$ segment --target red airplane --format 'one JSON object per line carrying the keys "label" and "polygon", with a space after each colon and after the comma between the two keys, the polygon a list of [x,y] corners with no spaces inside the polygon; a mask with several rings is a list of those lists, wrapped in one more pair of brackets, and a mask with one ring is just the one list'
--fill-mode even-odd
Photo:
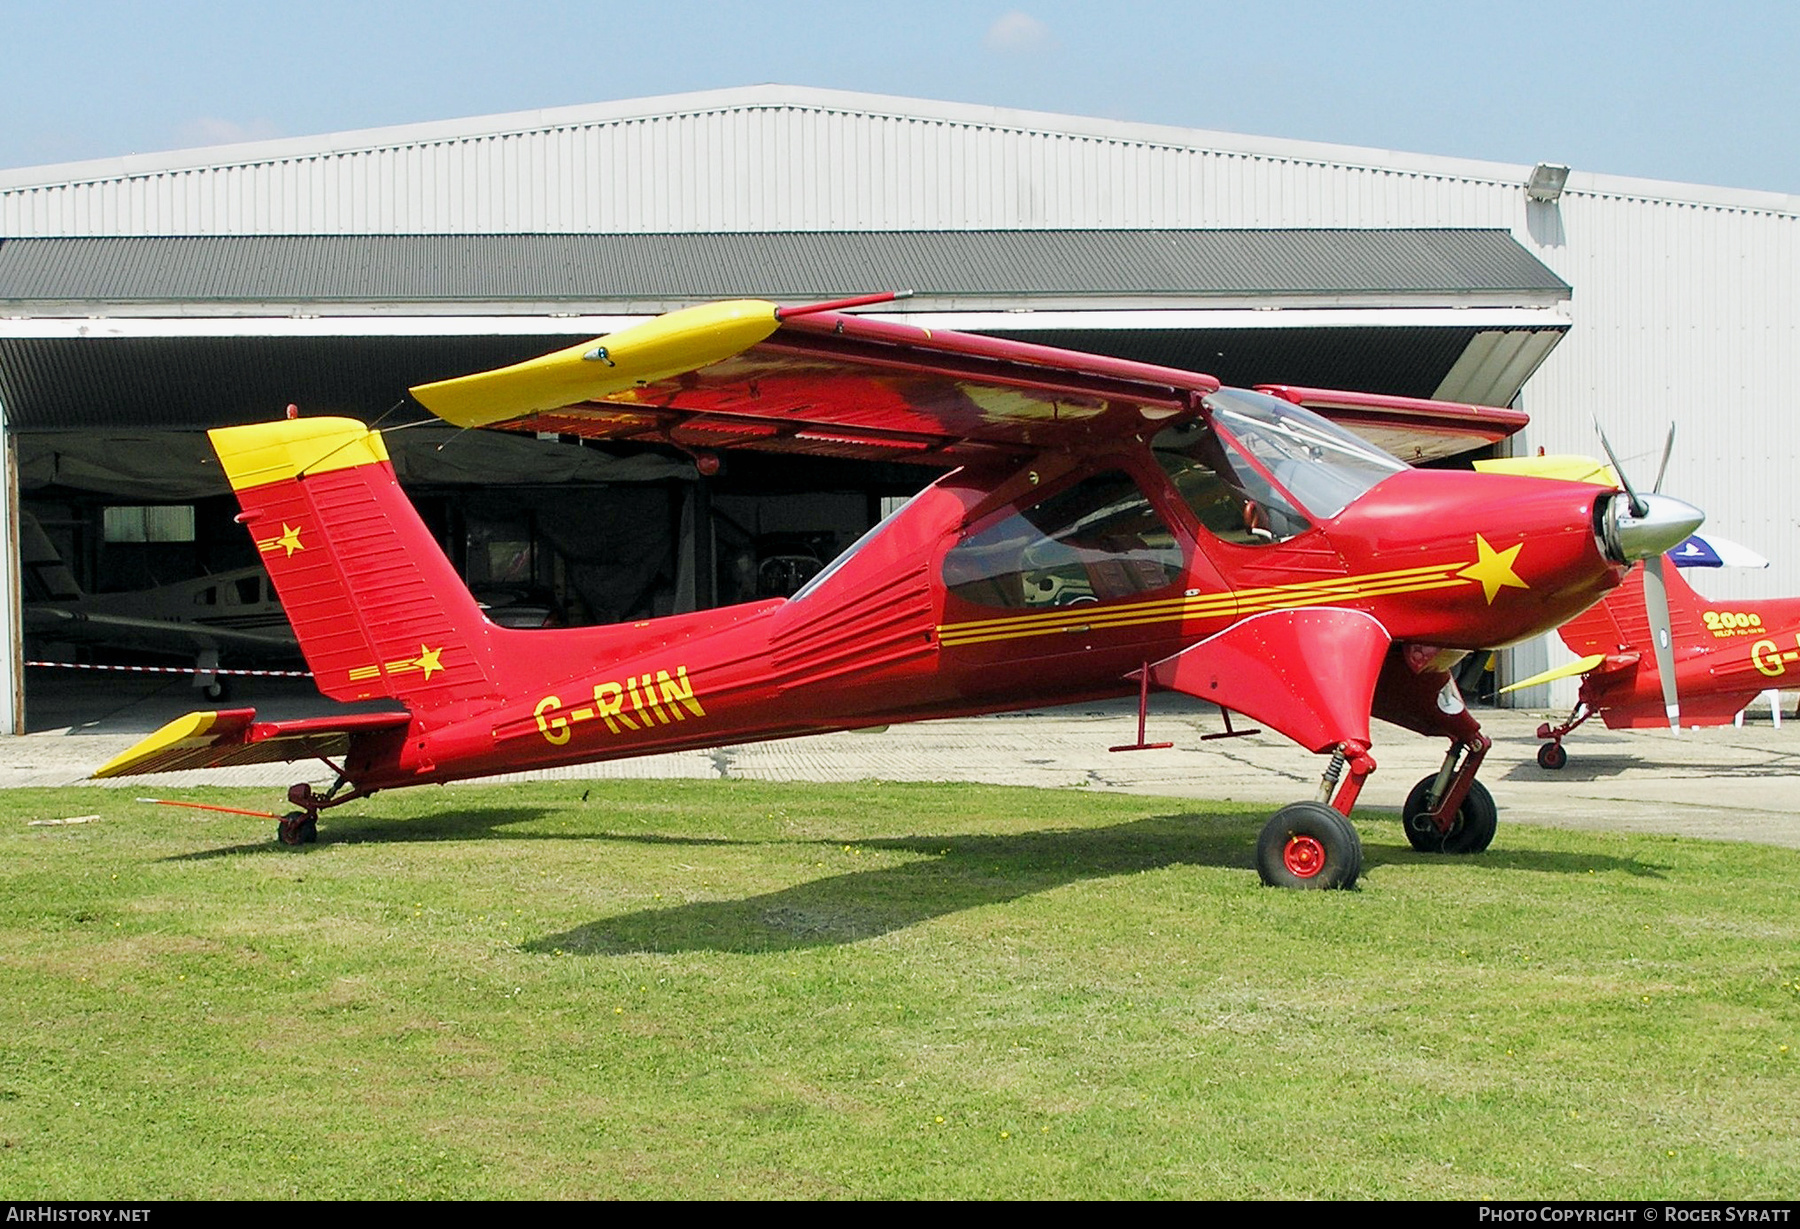
{"label": "red airplane", "polygon": [[[1793,674],[1800,674],[1800,598],[1712,602],[1697,593],[1681,575],[1681,565],[1663,568],[1670,619],[1671,671],[1666,672],[1657,654],[1643,651],[1657,642],[1645,601],[1645,573],[1636,570],[1603,601],[1558,630],[1578,661],[1512,685],[1516,688],[1579,674],[1584,676],[1575,706],[1564,722],[1539,726],[1538,765],[1560,770],[1569,760],[1563,737],[1597,714],[1611,730],[1728,725],[1762,691],[1780,688]],[[1664,557],[1671,566],[1685,564],[1679,550]]]}
{"label": "red airplane", "polygon": [[846,314],[874,298],[796,308],[747,299],[686,309],[523,364],[413,389],[417,399],[448,422],[680,446],[709,471],[722,448],[915,461],[949,469],[792,596],[614,626],[514,631],[488,622],[397,485],[380,435],[347,418],[304,418],[216,430],[210,435],[323,693],[345,701],[391,697],[397,712],[258,723],[253,708],[189,714],[103,766],[97,776],[318,757],[338,775],[326,794],[296,784],[281,840],[313,841],[319,811],[388,788],[645,754],[1138,693],[1140,730],[1152,686],[1206,699],[1255,721],[1330,757],[1315,799],[1283,806],[1261,831],[1256,862],[1267,884],[1349,888],[1361,872],[1361,841],[1347,818],[1371,771],[1371,715],[1450,742],[1441,770],[1418,783],[1405,806],[1407,836],[1420,849],[1475,853],[1493,838],[1497,813],[1476,772],[1489,745],[1449,674],[1466,652],[1515,642],[1565,623],[1622,581],[1632,563],[1680,542],[1703,518],[1686,504],[1539,478],[1416,469],[1296,403],[1309,400],[1417,460],[1450,454],[1515,431],[1525,418],[1514,411],[1301,389],[1234,390],[1203,374]]}

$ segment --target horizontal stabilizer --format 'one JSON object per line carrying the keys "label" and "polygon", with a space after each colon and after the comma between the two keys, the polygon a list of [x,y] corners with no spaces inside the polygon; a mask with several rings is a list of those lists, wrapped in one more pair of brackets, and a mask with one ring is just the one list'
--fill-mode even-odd
{"label": "horizontal stabilizer", "polygon": [[383,712],[277,722],[256,722],[254,708],[194,713],[174,720],[94,771],[93,778],[102,779],[193,769],[345,756],[356,737],[404,729],[412,720],[407,712]]}
{"label": "horizontal stabilizer", "polygon": [[1589,673],[1607,660],[1606,654],[1593,654],[1513,683],[1501,689],[1498,694],[1505,694],[1512,691],[1544,684],[1565,678]]}

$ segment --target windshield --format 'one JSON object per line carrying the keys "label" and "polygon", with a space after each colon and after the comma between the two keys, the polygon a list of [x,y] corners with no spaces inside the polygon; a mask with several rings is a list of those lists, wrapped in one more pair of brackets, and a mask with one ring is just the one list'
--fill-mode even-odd
{"label": "windshield", "polygon": [[1207,397],[1208,420],[1186,422],[1160,432],[1153,441],[1153,454],[1197,519],[1220,540],[1257,547],[1285,541],[1311,528],[1314,520],[1336,516],[1354,499],[1405,465],[1311,412],[1265,394],[1230,389]]}
{"label": "windshield", "polygon": [[1400,461],[1314,413],[1277,398],[1244,390],[1226,389],[1205,398],[1214,424],[1225,441],[1248,455],[1250,465],[1273,480],[1314,517],[1328,520],[1388,476],[1407,468]]}

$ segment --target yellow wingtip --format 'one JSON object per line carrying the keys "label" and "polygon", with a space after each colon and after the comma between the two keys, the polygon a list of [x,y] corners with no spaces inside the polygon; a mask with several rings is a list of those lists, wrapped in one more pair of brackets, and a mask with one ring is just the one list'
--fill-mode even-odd
{"label": "yellow wingtip", "polygon": [[93,772],[90,779],[102,779],[134,775],[144,766],[176,750],[198,750],[210,743],[210,733],[217,720],[217,714],[210,711],[188,713],[170,722],[110,760]]}
{"label": "yellow wingtip", "polygon": [[1548,478],[1618,488],[1621,484],[1612,468],[1604,462],[1580,455],[1557,455],[1504,458],[1475,461],[1476,471]]}
{"label": "yellow wingtip", "polygon": [[416,386],[410,390],[415,399],[443,420],[464,428],[489,426],[534,413],[600,399],[728,359],[769,336],[779,324],[773,301],[739,299],[703,304],[670,312],[593,340],[503,368]]}

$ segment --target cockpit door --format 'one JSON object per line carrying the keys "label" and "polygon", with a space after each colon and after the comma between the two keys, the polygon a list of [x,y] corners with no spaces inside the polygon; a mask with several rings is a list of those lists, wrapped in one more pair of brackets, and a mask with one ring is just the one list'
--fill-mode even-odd
{"label": "cockpit door", "polygon": [[941,559],[940,573],[946,597],[939,641],[947,658],[1020,683],[1066,685],[1092,691],[1097,683],[1113,684],[1144,663],[1178,649],[1190,633],[1193,608],[1205,606],[1212,617],[1230,619],[1231,601],[1209,560],[1196,553],[1190,534],[1173,526],[1160,474],[1147,471],[1138,457],[1122,455],[1069,476],[1039,497],[989,513],[965,525]]}

